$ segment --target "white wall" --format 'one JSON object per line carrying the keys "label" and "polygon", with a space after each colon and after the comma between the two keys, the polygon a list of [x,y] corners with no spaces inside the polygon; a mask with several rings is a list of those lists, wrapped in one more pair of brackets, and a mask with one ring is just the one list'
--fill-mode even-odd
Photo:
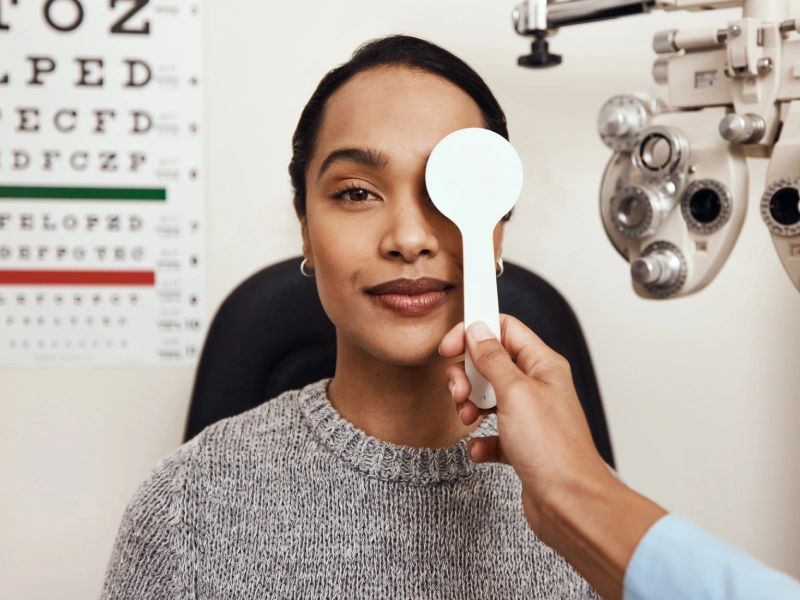
{"label": "white wall", "polygon": [[[443,45],[471,63],[485,77],[507,112],[512,140],[524,159],[527,181],[515,218],[508,227],[505,256],[549,279],[571,303],[585,329],[603,394],[619,468],[628,484],[774,566],[800,577],[800,425],[800,296],[785,275],[756,209],[766,169],[754,163],[750,213],[738,244],[719,277],[699,296],[667,302],[642,301],[631,290],[626,265],[607,242],[597,213],[598,184],[609,154],[595,134],[595,117],[602,102],[615,93],[650,89],[651,39],[655,30],[720,25],[737,13],[659,14],[562,30],[550,46],[566,60],[560,68],[538,73],[516,67],[516,58],[527,44],[510,29],[511,0],[408,0],[392,3],[362,0],[295,2],[228,2],[208,0],[205,92],[207,117],[208,276],[211,311],[239,281],[265,265],[299,253],[300,241],[292,210],[286,168],[290,155],[290,137],[302,106],[325,71],[344,60],[365,39],[396,32],[416,34]],[[194,372],[184,369],[48,370],[0,370],[0,598],[79,600],[97,596],[124,504],[156,461],[179,444]]]}

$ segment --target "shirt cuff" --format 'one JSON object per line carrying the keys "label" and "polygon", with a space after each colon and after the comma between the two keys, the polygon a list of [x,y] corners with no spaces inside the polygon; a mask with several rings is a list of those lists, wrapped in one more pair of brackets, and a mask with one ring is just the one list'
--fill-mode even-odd
{"label": "shirt cuff", "polygon": [[763,600],[800,600],[800,583],[783,574],[769,568],[740,551],[728,545],[685,520],[673,515],[666,515],[654,524],[641,540],[634,553],[627,568],[624,583],[624,600],[740,600],[756,598]]}

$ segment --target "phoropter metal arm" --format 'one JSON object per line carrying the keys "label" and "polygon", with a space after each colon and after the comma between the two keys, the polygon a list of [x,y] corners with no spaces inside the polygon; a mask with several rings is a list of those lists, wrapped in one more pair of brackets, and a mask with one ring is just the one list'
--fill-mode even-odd
{"label": "phoropter metal arm", "polygon": [[724,8],[741,7],[746,0],[571,0],[560,2],[549,2],[545,0],[525,0],[514,9],[512,16],[515,29],[520,35],[532,37],[531,54],[519,58],[518,65],[534,68],[550,67],[561,63],[561,56],[549,53],[549,46],[546,39],[550,32],[562,27],[647,13],[654,9],[670,10],[706,10],[710,8]]}
{"label": "phoropter metal arm", "polygon": [[656,0],[573,0],[566,2],[552,3],[548,4],[546,0],[529,0],[517,6],[514,12],[514,22],[517,32],[521,35],[533,35],[533,31],[550,30],[566,26],[615,18],[625,16],[646,13],[656,7]]}

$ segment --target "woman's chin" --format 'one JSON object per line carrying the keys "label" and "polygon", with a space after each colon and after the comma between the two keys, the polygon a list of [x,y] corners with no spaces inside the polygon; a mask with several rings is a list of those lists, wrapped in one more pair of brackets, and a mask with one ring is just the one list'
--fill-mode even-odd
{"label": "woman's chin", "polygon": [[414,367],[422,366],[443,359],[437,350],[445,334],[458,322],[457,315],[447,319],[427,320],[427,322],[405,323],[401,327],[389,320],[377,323],[365,319],[348,332],[341,326],[337,328],[338,335],[342,336],[342,342],[353,345],[357,353],[363,352],[384,363],[397,366]]}
{"label": "woman's chin", "polygon": [[442,358],[438,351],[438,347],[440,340],[426,340],[415,343],[407,341],[390,344],[383,343],[376,347],[372,347],[370,353],[382,362],[395,366],[414,367],[422,366],[433,362]]}

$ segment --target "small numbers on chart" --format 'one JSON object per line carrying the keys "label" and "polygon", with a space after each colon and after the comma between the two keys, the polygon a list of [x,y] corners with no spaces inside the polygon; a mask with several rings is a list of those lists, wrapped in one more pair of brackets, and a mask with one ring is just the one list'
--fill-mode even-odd
{"label": "small numbers on chart", "polygon": [[65,306],[70,304],[77,307],[90,303],[95,307],[104,304],[115,306],[136,306],[139,298],[137,293],[113,293],[109,294],[93,293],[76,293],[72,294],[56,293],[31,293],[5,294],[0,291],[0,307],[13,305],[20,306]]}
{"label": "small numbers on chart", "polygon": [[[34,292],[0,292],[0,310],[7,308],[16,312],[9,314],[0,313],[0,337],[7,349],[20,351],[31,350],[37,353],[59,352],[66,355],[94,350],[126,350],[130,343],[126,335],[134,333],[129,326],[129,310],[140,302],[139,294],[135,292]],[[57,307],[58,313],[51,312]]]}

